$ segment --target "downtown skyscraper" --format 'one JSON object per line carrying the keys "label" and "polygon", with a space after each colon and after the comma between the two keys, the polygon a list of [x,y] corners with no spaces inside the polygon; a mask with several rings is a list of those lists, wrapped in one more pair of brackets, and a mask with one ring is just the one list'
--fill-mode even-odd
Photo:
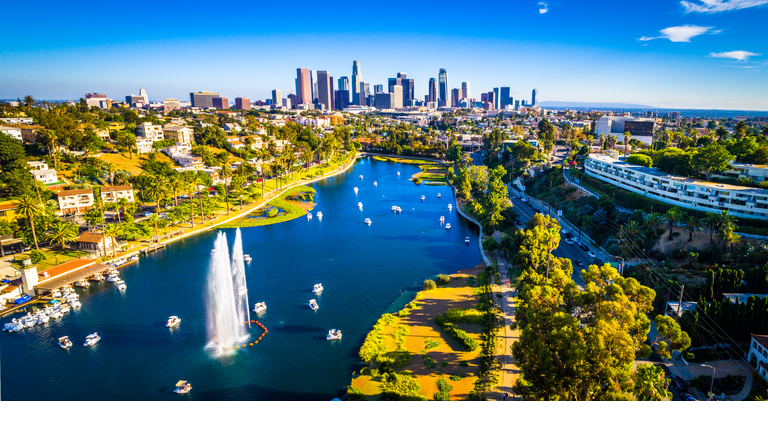
{"label": "downtown skyscraper", "polygon": [[443,68],[439,68],[438,85],[438,100],[439,106],[449,106],[450,95],[449,91],[448,82],[448,76],[447,71]]}
{"label": "downtown skyscraper", "polygon": [[352,78],[351,82],[352,86],[352,105],[361,105],[360,90],[360,85],[362,78],[360,72],[360,66],[358,60],[353,61]]}
{"label": "downtown skyscraper", "polygon": [[429,83],[428,94],[426,100],[426,102],[437,102],[437,95],[438,97],[437,88],[437,82],[435,78],[430,78]]}
{"label": "downtown skyscraper", "polygon": [[470,84],[467,82],[463,82],[462,85],[462,94],[464,98],[469,99],[470,99]]}
{"label": "downtown skyscraper", "polygon": [[312,85],[310,71],[309,69],[301,68],[297,68],[296,90],[297,100],[298,104],[312,104]]}
{"label": "downtown skyscraper", "polygon": [[538,90],[534,88],[532,91],[531,106],[533,106],[533,107],[537,106],[538,100]]}
{"label": "downtown skyscraper", "polygon": [[333,91],[333,79],[327,71],[317,71],[317,88],[318,90],[317,95],[318,103],[323,105],[324,109],[329,110],[334,109],[334,105],[333,100],[334,96]]}

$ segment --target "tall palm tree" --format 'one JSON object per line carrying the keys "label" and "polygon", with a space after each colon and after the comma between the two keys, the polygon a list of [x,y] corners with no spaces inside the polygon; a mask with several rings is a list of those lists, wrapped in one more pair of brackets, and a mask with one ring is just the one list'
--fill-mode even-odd
{"label": "tall palm tree", "polygon": [[642,230],[640,224],[634,220],[630,220],[623,228],[623,232],[626,237],[634,239],[640,237],[642,234]]}
{"label": "tall palm tree", "polygon": [[66,249],[66,242],[73,242],[77,239],[78,233],[78,229],[75,224],[66,222],[61,220],[56,220],[50,227],[50,231],[47,235],[47,239],[52,243],[58,243],[62,249]]}
{"label": "tall palm tree", "polygon": [[714,216],[716,216],[715,220],[717,221],[717,229],[721,231],[727,230],[729,228],[737,229],[739,227],[735,223],[736,219],[728,210],[724,210]]}
{"label": "tall palm tree", "polygon": [[305,169],[308,170],[311,163],[314,158],[314,152],[310,149],[308,149],[303,152],[301,160],[305,163]]}
{"label": "tall palm tree", "polygon": [[659,401],[663,399],[668,399],[672,397],[672,393],[667,390],[670,380],[666,378],[663,370],[659,367],[651,364],[647,365],[644,364],[637,367],[634,380],[635,386],[634,393],[637,399],[643,401]]}
{"label": "tall palm tree", "polygon": [[704,217],[701,221],[704,227],[709,231],[710,237],[710,244],[714,244],[714,234],[717,229],[719,225],[718,216],[717,214],[709,214]]}
{"label": "tall palm tree", "polygon": [[160,201],[168,197],[168,190],[167,186],[168,182],[164,177],[154,177],[147,187],[145,188],[144,193],[149,200],[156,201],[157,212],[161,211],[160,210]]}
{"label": "tall palm tree", "polygon": [[685,225],[689,232],[689,242],[692,241],[695,232],[700,229],[700,225],[699,220],[694,216],[690,216],[685,220]]}
{"label": "tall palm tree", "polygon": [[171,191],[173,195],[174,201],[174,206],[178,206],[178,193],[182,188],[184,182],[178,174],[174,174],[168,178],[167,186]]}
{"label": "tall palm tree", "polygon": [[230,212],[229,203],[229,184],[231,177],[232,179],[233,171],[228,163],[224,163],[220,172],[220,178],[224,181],[226,206],[227,216]]}
{"label": "tall palm tree", "polygon": [[54,169],[58,170],[58,163],[56,155],[57,151],[57,147],[56,142],[57,136],[55,131],[51,130],[45,130],[44,134],[47,137],[46,144],[49,154],[52,156],[54,164]]}
{"label": "tall palm tree", "polygon": [[104,203],[104,208],[112,213],[112,219],[114,222],[115,216],[116,211],[117,213],[118,208],[118,204],[115,202],[108,202]]}
{"label": "tall palm tree", "polygon": [[685,214],[675,207],[666,212],[665,217],[666,223],[669,230],[669,238],[670,242],[673,238],[672,235],[674,226],[679,222],[683,220]]}
{"label": "tall palm tree", "polygon": [[36,249],[39,250],[39,247],[36,234],[34,220],[35,217],[40,217],[44,215],[44,207],[39,203],[30,195],[25,194],[19,198],[16,210],[17,214],[28,219],[30,224]]}
{"label": "tall palm tree", "polygon": [[631,135],[632,134],[628,131],[626,131],[623,133],[624,141],[624,150],[625,156],[627,153],[628,145]]}
{"label": "tall palm tree", "polygon": [[149,223],[154,225],[155,231],[155,235],[158,239],[159,241],[159,235],[157,223],[161,221],[159,217],[156,213],[151,215],[150,216],[148,220]]}
{"label": "tall palm tree", "polygon": [[125,209],[128,204],[128,203],[127,199],[123,198],[118,198],[116,201],[117,208],[118,222],[121,223],[121,218],[120,213],[121,213],[123,209]]}
{"label": "tall palm tree", "polygon": [[662,218],[660,214],[656,213],[651,213],[646,216],[645,221],[645,225],[652,230],[653,230],[654,235],[654,239],[656,237],[655,228],[662,222]]}
{"label": "tall palm tree", "polygon": [[[104,236],[110,238],[112,246],[112,257],[116,256],[116,243],[117,245],[116,237],[122,233],[122,229],[121,225],[116,224],[112,223],[105,226],[104,229]],[[107,252],[105,249],[105,255]]]}

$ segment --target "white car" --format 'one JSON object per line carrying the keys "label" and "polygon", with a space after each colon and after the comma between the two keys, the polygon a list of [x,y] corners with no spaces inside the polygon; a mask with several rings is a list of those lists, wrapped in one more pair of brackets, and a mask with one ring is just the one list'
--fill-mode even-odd
{"label": "white car", "polygon": [[572,245],[574,244],[574,241],[570,239],[567,238],[564,240],[567,244]]}
{"label": "white car", "polygon": [[590,251],[588,252],[587,253],[590,258],[596,258],[596,254],[594,252]]}

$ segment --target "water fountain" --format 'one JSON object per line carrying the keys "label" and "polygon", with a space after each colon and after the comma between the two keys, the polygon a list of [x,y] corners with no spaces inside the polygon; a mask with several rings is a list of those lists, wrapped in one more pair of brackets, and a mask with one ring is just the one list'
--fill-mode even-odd
{"label": "water fountain", "polygon": [[[239,311],[247,300],[237,292],[233,283],[234,275],[230,261],[227,239],[223,232],[219,232],[211,253],[210,266],[207,279],[205,300],[206,304],[207,326],[207,331],[210,347],[219,351],[223,348],[230,348],[244,340],[247,336],[245,320]],[[240,262],[242,265],[242,244],[238,243],[233,253],[240,256]],[[245,285],[244,273],[241,268],[237,279],[242,281],[238,288]],[[244,306],[247,312],[247,302]]]}
{"label": "water fountain", "polygon": [[237,311],[240,322],[248,323],[248,328],[250,328],[250,312],[245,274],[241,232],[237,227],[235,240],[233,246],[231,263],[233,286],[235,290],[236,296]]}

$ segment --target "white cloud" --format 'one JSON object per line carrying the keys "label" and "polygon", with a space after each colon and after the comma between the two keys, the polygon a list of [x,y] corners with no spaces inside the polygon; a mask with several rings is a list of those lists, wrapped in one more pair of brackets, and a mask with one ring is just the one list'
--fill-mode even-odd
{"label": "white cloud", "polygon": [[644,36],[639,39],[641,41],[647,41],[655,39],[667,39],[673,42],[689,42],[693,37],[705,34],[716,34],[720,32],[720,30],[713,30],[713,27],[706,27],[691,25],[686,25],[682,26],[678,26],[665,28],[660,31],[661,36],[651,37]]}
{"label": "white cloud", "polygon": [[544,2],[539,2],[538,5],[542,7],[539,9],[539,13],[541,14],[545,14],[549,11],[548,6],[548,4]]}
{"label": "white cloud", "polygon": [[686,10],[686,13],[694,12],[705,13],[714,13],[733,10],[738,10],[768,4],[768,0],[700,0],[696,1],[681,1],[681,3]]}
{"label": "white cloud", "polygon": [[717,53],[713,52],[709,54],[709,57],[733,59],[739,61],[747,61],[751,57],[755,56],[759,56],[762,54],[755,53],[739,50],[735,51]]}

